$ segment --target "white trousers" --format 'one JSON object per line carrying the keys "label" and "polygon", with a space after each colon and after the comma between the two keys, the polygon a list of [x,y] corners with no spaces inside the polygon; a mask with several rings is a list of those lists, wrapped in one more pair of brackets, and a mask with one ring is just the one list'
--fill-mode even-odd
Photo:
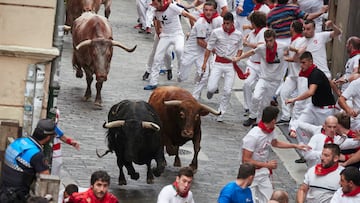
{"label": "white trousers", "polygon": [[60,176],[61,168],[63,163],[62,159],[62,155],[58,156],[56,156],[52,157],[51,171],[51,175],[55,175]]}
{"label": "white trousers", "polygon": [[250,74],[244,81],[243,87],[244,103],[244,109],[249,109],[249,107],[252,102],[253,91],[257,82],[259,78],[260,70],[260,64],[258,64],[254,63],[249,60],[247,60],[247,69],[249,69],[250,73]]}
{"label": "white trousers", "polygon": [[355,118],[351,118],[351,122],[350,126],[351,124],[351,129],[354,130],[360,130],[360,117],[359,115]]}
{"label": "white trousers", "polygon": [[263,110],[266,106],[270,105],[270,102],[272,98],[280,84],[280,81],[274,81],[276,80],[270,81],[265,80],[261,77],[256,84],[255,87],[253,95],[251,104],[249,109],[250,113],[249,118],[255,119],[259,119],[261,116]]}
{"label": "white trousers", "polygon": [[[294,107],[295,108],[291,109],[291,105],[287,105],[285,104],[285,100],[292,97],[292,96],[296,96],[302,94],[308,90],[307,83],[307,78],[303,77],[294,76],[290,76],[285,78],[285,80],[280,91],[280,96],[282,115],[281,119],[284,120],[288,120],[291,118],[289,117],[296,119],[298,118],[308,102],[310,102],[310,98],[305,100],[295,102]],[[297,93],[294,95],[294,91],[295,92]]]}
{"label": "white trousers", "polygon": [[[178,35],[174,36],[168,36],[160,37],[160,39],[158,43],[154,57],[154,61],[153,65],[151,69],[152,69],[150,76],[150,85],[157,85],[158,83],[159,72],[162,64],[162,62],[167,51],[170,46],[173,45],[174,47],[175,52],[178,59],[181,59],[183,53],[184,47],[184,36],[182,35]],[[178,69],[180,66],[180,61],[182,60],[177,60],[178,64]]]}
{"label": "white trousers", "polygon": [[[154,61],[154,57],[156,50],[156,48],[159,42],[159,38],[157,34],[155,32],[154,37],[154,41],[152,49],[148,58],[148,60],[146,66],[146,72],[151,73],[151,69]],[[167,70],[171,70],[172,68],[171,60],[172,60],[171,52],[172,50],[170,47],[166,52],[163,63],[164,63],[165,67]]]}
{"label": "white trousers", "polygon": [[148,26],[150,29],[153,19],[153,17],[155,8],[154,8],[151,6],[150,5],[151,1],[145,0],[136,0],[136,4],[138,16],[142,25],[142,29],[146,29]]}
{"label": "white trousers", "polygon": [[[325,122],[326,118],[331,115],[333,115],[338,112],[338,110],[334,108],[329,108],[331,109],[325,108],[320,108],[315,106],[311,103],[310,103],[306,105],[305,109],[297,121],[295,121],[292,127],[295,128],[291,130],[296,130],[296,129],[298,126],[299,121],[302,122],[308,123],[313,125],[322,126]],[[303,141],[305,140],[299,140],[302,138],[298,138],[301,136],[297,136],[298,142],[303,142],[306,144],[308,143]]]}
{"label": "white trousers", "polygon": [[180,64],[178,72],[178,78],[182,81],[183,81],[187,80],[191,72],[191,68],[192,68],[194,64],[198,73],[202,73],[201,68],[204,58],[204,51],[200,52],[190,48],[191,49],[185,49],[183,55],[182,55]]}
{"label": "white trousers", "polygon": [[[207,62],[207,66],[206,70],[203,74],[200,80],[201,81],[195,81],[195,86],[193,90],[192,95],[195,99],[199,100],[202,91],[204,87],[206,87],[208,83],[209,73],[212,70],[210,70],[214,65],[214,63],[212,55],[211,54]],[[202,72],[201,66],[200,65],[197,69],[195,78],[201,76]]]}
{"label": "white trousers", "polygon": [[221,63],[215,62],[213,67],[211,70],[208,82],[208,91],[212,93],[214,93],[218,88],[218,83],[223,74],[224,76],[224,87],[222,92],[222,96],[220,102],[220,104],[218,110],[222,112],[223,115],[225,113],[230,101],[231,93],[235,77],[235,71],[232,63]]}
{"label": "white trousers", "polygon": [[273,188],[272,184],[270,180],[269,174],[265,174],[257,175],[255,173],[255,176],[250,188],[251,189],[254,203],[267,203],[269,199],[270,199],[273,192]]}

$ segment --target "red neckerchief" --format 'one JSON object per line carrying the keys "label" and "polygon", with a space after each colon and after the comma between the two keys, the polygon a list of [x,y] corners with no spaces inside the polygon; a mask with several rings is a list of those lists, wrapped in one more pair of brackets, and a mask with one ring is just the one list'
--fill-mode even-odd
{"label": "red neckerchief", "polygon": [[300,34],[297,34],[291,37],[291,42],[297,39],[298,38],[302,37],[303,36],[300,32]]}
{"label": "red neckerchief", "polygon": [[266,60],[268,63],[272,63],[275,59],[277,50],[277,44],[275,40],[274,43],[274,44],[272,49],[266,47]]}
{"label": "red neckerchief", "polygon": [[338,168],[338,163],[337,163],[332,166],[328,168],[322,168],[324,167],[320,164],[317,164],[315,167],[315,174],[319,176],[323,176],[328,174],[334,171]]}
{"label": "red neckerchief", "polygon": [[354,131],[350,130],[349,130],[347,134],[348,137],[351,138],[356,138],[357,137]]}
{"label": "red neckerchief", "polygon": [[255,28],[254,30],[254,34],[257,35],[260,31],[262,28]]}
{"label": "red neckerchief", "polygon": [[268,133],[268,134],[273,132],[274,128],[270,128],[266,127],[262,120],[260,120],[259,124],[258,122],[258,127],[263,131],[266,133]]}
{"label": "red neckerchief", "polygon": [[253,9],[253,11],[258,11],[263,4],[262,3],[259,3],[255,4],[255,5]]}
{"label": "red neckerchief", "polygon": [[177,194],[178,195],[183,198],[187,197],[188,195],[189,190],[188,192],[187,190],[187,192],[182,194],[180,193],[179,193],[178,189],[178,185],[176,181],[174,181],[173,184],[174,189],[176,190]]}
{"label": "red neckerchief", "polygon": [[355,196],[360,193],[360,186],[358,186],[355,190],[351,190],[353,191],[347,193],[343,193],[342,197],[343,196],[346,196],[351,197]]}
{"label": "red neckerchief", "polygon": [[300,77],[304,77],[308,78],[312,71],[316,68],[317,68],[315,64],[311,65],[306,71],[300,71],[299,74]]}
{"label": "red neckerchief", "polygon": [[224,31],[225,32],[229,34],[227,35],[229,35],[235,31],[235,28],[233,24],[232,24],[229,30],[230,31],[226,31],[224,28],[224,25],[222,25],[222,27]]}
{"label": "red neckerchief", "polygon": [[170,3],[168,0],[163,0],[163,6],[157,11],[164,11],[169,7]]}
{"label": "red neckerchief", "polygon": [[268,4],[268,6],[270,9],[270,10],[274,8],[274,6],[275,8],[277,4]]}
{"label": "red neckerchief", "polygon": [[331,136],[326,136],[325,143],[325,144],[328,143],[334,143],[334,138],[330,137]]}
{"label": "red neckerchief", "polygon": [[213,17],[212,15],[210,19],[206,18],[207,17],[203,14],[205,13],[201,13],[200,16],[201,17],[205,18],[205,20],[209,23],[211,23],[213,19],[219,16],[219,14],[217,12],[213,14]]}
{"label": "red neckerchief", "polygon": [[360,50],[356,50],[352,52],[351,51],[350,58],[351,58],[356,55],[359,54],[360,54]]}

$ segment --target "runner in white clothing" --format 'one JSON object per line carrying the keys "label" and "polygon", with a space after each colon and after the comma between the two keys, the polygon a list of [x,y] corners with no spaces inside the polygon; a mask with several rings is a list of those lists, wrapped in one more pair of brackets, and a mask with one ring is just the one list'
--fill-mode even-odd
{"label": "runner in white clothing", "polygon": [[324,132],[313,135],[308,143],[308,144],[311,148],[311,150],[303,152],[304,157],[309,168],[321,162],[321,153],[325,144],[330,143],[334,143],[338,145],[339,145],[340,149],[343,150],[353,149],[358,147],[360,146],[360,142],[351,138],[347,138],[347,136],[345,135],[338,135],[337,133],[338,125],[338,121],[336,117],[334,116],[328,116],[325,121],[324,125],[323,126],[323,131]]}
{"label": "runner in white clothing", "polygon": [[[179,17],[179,14],[189,18],[190,20],[195,21],[196,19],[182,8],[174,3],[170,3],[170,0],[152,0],[152,6],[156,8],[155,17],[154,23],[156,32],[160,38],[156,51],[154,58],[154,61],[150,75],[150,80],[149,85],[145,86],[143,90],[152,90],[156,88],[158,84],[158,80],[160,68],[166,52],[168,48],[172,45],[174,45],[174,48],[177,58],[181,58],[183,52],[184,46],[184,36]],[[180,60],[178,60],[178,68],[180,65]]]}
{"label": "runner in white clothing", "polygon": [[[320,10],[324,5],[324,0],[292,0],[293,3],[298,3],[301,10],[307,13],[314,13]],[[320,15],[320,16],[314,19],[313,19],[316,24],[316,27],[315,32],[317,32],[317,33],[322,31],[323,17],[323,15]]]}
{"label": "runner in white clothing", "polygon": [[340,188],[340,173],[344,168],[338,164],[340,153],[340,149],[338,145],[334,144],[325,144],[322,151],[321,158],[321,163],[308,169],[307,173],[306,171],[304,182],[300,186],[298,190],[296,199],[298,203],[305,203],[303,202],[312,203],[328,203],[332,197],[336,190]]}
{"label": "runner in white clothing", "polygon": [[204,56],[204,60],[202,66],[202,72],[205,74],[207,67],[208,60],[212,51],[215,50],[216,56],[214,66],[211,70],[208,82],[208,89],[207,98],[211,99],[214,93],[218,88],[218,83],[222,75],[224,75],[224,89],[222,93],[222,96],[218,110],[222,113],[218,116],[217,121],[222,122],[223,120],[223,116],[227,109],[230,100],[231,94],[232,89],[235,77],[234,65],[231,59],[242,54],[242,50],[243,46],[242,39],[243,37],[240,31],[236,30],[234,26],[234,18],[232,14],[228,11],[223,18],[223,26],[219,28],[213,30],[209,38]]}
{"label": "runner in white clothing", "polygon": [[[307,90],[307,79],[303,77],[299,77],[300,68],[300,64],[298,60],[298,56],[293,52],[289,52],[289,58],[288,71],[287,76],[280,90],[281,112],[281,117],[279,123],[286,123],[290,121],[289,125],[291,126],[293,122],[299,118],[305,107],[310,101],[310,99],[303,100],[294,104],[294,106],[290,106],[285,104],[285,99],[289,98],[295,91],[298,96]],[[290,46],[296,49],[300,49],[300,48],[304,47],[305,39],[302,35],[303,29],[303,23],[300,21],[293,21],[291,25],[290,30],[292,36]]]}
{"label": "runner in white clothing", "polygon": [[359,203],[360,201],[360,172],[358,168],[354,167],[346,167],[340,174],[341,178],[340,182],[341,186],[335,193],[333,197],[330,202],[331,203]]}
{"label": "runner in white clothing", "polygon": [[[360,115],[359,117],[360,109],[360,78],[351,82],[349,86],[347,88],[342,94],[338,100],[338,103],[343,110],[349,115],[352,117],[351,122],[351,129],[354,130],[360,130]],[[350,100],[351,98],[352,102],[352,107],[348,104],[347,104],[346,100]]]}
{"label": "runner in white clothing", "polygon": [[334,30],[325,32],[315,33],[315,22],[312,20],[306,20],[304,24],[304,30],[303,35],[305,36],[306,40],[305,44],[306,48],[306,51],[310,51],[313,56],[314,63],[320,70],[324,72],[328,79],[331,79],[331,74],[328,67],[327,63],[326,48],[326,43],[338,36],[343,32],[331,21],[330,20],[325,23],[326,26],[331,28]]}
{"label": "runner in white clothing", "polygon": [[179,170],[179,171],[175,181],[170,185],[163,187],[158,196],[157,203],[194,203],[193,195],[191,191],[190,190],[193,178],[194,173],[191,167],[184,167]]}
{"label": "runner in white clothing", "polygon": [[[251,105],[253,93],[253,90],[259,78],[260,72],[260,57],[257,53],[253,55],[248,58],[247,63],[246,69],[251,73],[244,81],[243,88],[244,102],[245,116],[248,116],[249,112],[249,106]],[[252,49],[256,48],[259,45],[265,43],[264,32],[267,30],[266,25],[266,15],[262,12],[256,11],[251,13],[249,17],[251,24],[254,29],[244,38],[244,48],[248,47]]]}
{"label": "runner in white clothing", "polygon": [[[338,85],[342,85],[341,88],[341,92],[344,92],[346,88],[347,88],[349,84],[349,80],[350,76],[354,73],[357,73],[359,69],[358,64],[359,66],[360,54],[360,38],[355,36],[350,36],[346,43],[346,47],[349,58],[346,63],[345,68],[345,74],[334,82]],[[338,95],[339,96],[342,94]]]}
{"label": "runner in white clothing", "polygon": [[155,8],[150,5],[152,1],[150,0],[136,0],[136,6],[139,19],[139,24],[133,27],[140,29],[139,32],[142,33],[151,34],[151,26],[153,21],[153,17]]}
{"label": "runner in white clothing", "polygon": [[[206,48],[208,40],[213,29],[221,27],[223,20],[221,16],[219,16],[216,10],[216,3],[212,1],[209,1],[204,4],[203,8],[203,12],[198,19],[191,30],[190,36],[189,37],[185,44],[184,52],[181,59],[181,64],[179,69],[178,78],[178,83],[188,79],[192,66],[195,65],[196,67],[195,87],[192,94],[196,99],[199,99],[202,89],[206,86],[208,79],[209,69],[208,67],[203,75],[202,72],[201,66],[204,59],[204,55]],[[197,80],[198,77],[201,80]],[[208,66],[210,62],[209,59]]]}
{"label": "runner in white clothing", "polygon": [[[188,9],[195,8],[195,12],[192,12],[193,15],[197,17],[199,17],[199,16],[201,12],[201,8],[204,4],[207,1],[205,0],[195,0],[188,6],[185,7]],[[220,14],[220,16],[224,16],[227,11],[228,13],[228,4],[226,0],[213,0],[215,1],[217,5],[217,9]]]}
{"label": "runner in white clothing", "polygon": [[287,45],[275,42],[275,32],[269,29],[264,32],[264,36],[266,44],[261,44],[256,48],[251,50],[247,52],[241,56],[233,59],[235,62],[253,55],[257,53],[260,57],[260,74],[259,79],[255,87],[252,99],[251,105],[249,106],[250,114],[248,120],[244,121],[243,126],[249,126],[255,123],[257,119],[260,115],[265,105],[269,104],[272,97],[279,86],[282,79],[284,75],[284,52],[289,48]]}
{"label": "runner in white clothing", "polygon": [[281,141],[277,140],[274,131],[275,125],[279,111],[278,107],[271,106],[267,106],[263,111],[262,115],[261,120],[258,125],[251,129],[243,139],[242,152],[242,163],[248,163],[252,164],[257,168],[253,182],[251,186],[254,201],[262,203],[267,202],[270,198],[273,192],[273,188],[270,179],[270,171],[277,168],[277,160],[269,160],[269,155],[271,146],[279,148],[296,148],[300,150],[307,150],[310,148],[306,145],[300,144],[294,144]]}

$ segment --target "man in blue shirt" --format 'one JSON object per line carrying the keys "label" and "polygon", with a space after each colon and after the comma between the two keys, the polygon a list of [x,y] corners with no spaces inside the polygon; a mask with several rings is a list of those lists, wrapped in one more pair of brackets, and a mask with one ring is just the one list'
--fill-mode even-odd
{"label": "man in blue shirt", "polygon": [[4,164],[2,169],[0,193],[0,203],[25,203],[27,198],[29,195],[30,186],[35,179],[37,174],[49,174],[49,168],[44,159],[43,149],[42,146],[50,141],[55,135],[55,124],[53,120],[49,119],[40,119],[31,137],[22,137],[17,139],[8,146],[6,150]]}
{"label": "man in blue shirt", "polygon": [[251,191],[249,187],[253,181],[255,173],[255,166],[251,164],[247,163],[243,163],[245,164],[241,164],[238,173],[237,178],[236,180],[229,183],[221,190],[220,195],[218,199],[218,203],[251,203],[255,202],[253,200]]}

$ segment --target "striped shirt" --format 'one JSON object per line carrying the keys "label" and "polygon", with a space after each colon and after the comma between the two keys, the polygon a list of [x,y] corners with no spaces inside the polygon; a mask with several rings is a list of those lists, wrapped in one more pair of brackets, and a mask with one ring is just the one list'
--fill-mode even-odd
{"label": "striped shirt", "polygon": [[308,15],[308,14],[300,10],[299,6],[291,4],[279,4],[268,13],[267,18],[267,26],[272,29],[276,32],[276,38],[291,38],[290,29],[291,22],[298,19],[306,19]]}

